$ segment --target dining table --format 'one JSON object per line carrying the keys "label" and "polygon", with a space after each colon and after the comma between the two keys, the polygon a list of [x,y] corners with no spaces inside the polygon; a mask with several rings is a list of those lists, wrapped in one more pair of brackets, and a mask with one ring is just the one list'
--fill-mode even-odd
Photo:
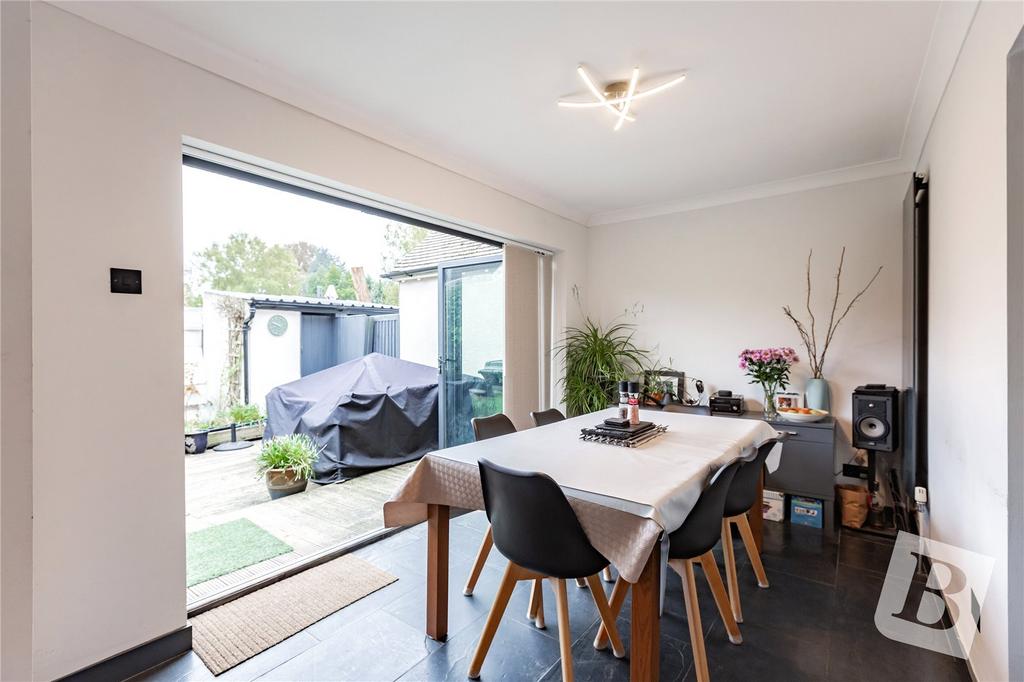
{"label": "dining table", "polygon": [[[581,431],[618,415],[616,407],[605,410],[494,438],[436,450],[425,455],[384,507],[384,525],[390,528],[427,522],[426,634],[439,642],[447,638],[448,578],[448,532],[452,509],[483,510],[484,504],[478,462],[482,459],[518,470],[544,472],[560,485],[593,546],[604,555],[631,587],[630,680],[655,681],[659,676],[662,537],[681,527],[697,501],[710,474],[731,461],[753,457],[759,445],[777,437],[777,432],[763,420],[733,419],[695,414],[662,412],[643,415],[666,429],[661,435],[635,448],[582,440]],[[757,520],[761,519],[759,498],[752,509]],[[759,546],[760,523],[752,525]]]}

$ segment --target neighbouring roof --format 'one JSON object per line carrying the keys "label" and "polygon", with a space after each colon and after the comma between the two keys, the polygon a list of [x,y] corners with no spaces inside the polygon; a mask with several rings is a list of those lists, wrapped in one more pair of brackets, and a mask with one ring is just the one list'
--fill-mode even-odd
{"label": "neighbouring roof", "polygon": [[212,290],[203,293],[239,299],[254,303],[259,307],[304,308],[318,308],[336,310],[369,310],[396,311],[400,308],[395,305],[372,303],[366,303],[354,300],[321,298],[290,295],[276,295],[257,293],[231,292]]}
{"label": "neighbouring roof", "polygon": [[431,231],[423,240],[407,254],[398,260],[390,272],[382,277],[394,279],[422,273],[436,269],[440,263],[486,256],[500,256],[502,252],[501,247],[464,238],[446,233]]}

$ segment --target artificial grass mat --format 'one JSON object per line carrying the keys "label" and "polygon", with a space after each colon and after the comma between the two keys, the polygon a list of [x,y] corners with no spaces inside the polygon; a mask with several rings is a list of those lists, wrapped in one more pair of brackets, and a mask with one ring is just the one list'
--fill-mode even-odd
{"label": "artificial grass mat", "polygon": [[187,534],[187,587],[192,586],[292,551],[291,547],[245,517]]}

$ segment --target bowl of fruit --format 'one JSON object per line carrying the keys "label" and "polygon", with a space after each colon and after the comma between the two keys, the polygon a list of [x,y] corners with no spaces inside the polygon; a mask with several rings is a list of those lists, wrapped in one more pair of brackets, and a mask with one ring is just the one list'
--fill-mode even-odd
{"label": "bowl of fruit", "polygon": [[779,417],[785,421],[796,422],[816,422],[829,415],[829,412],[824,410],[798,407],[783,407],[778,410]]}

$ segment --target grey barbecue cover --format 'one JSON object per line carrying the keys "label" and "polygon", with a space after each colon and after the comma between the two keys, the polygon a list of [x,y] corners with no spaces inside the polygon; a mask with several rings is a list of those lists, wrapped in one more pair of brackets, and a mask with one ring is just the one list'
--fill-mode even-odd
{"label": "grey barbecue cover", "polygon": [[313,481],[323,484],[342,481],[375,470],[415,460],[438,447],[438,369],[376,353],[372,353],[271,389],[266,398],[267,419],[265,438],[296,433],[309,435],[322,449],[314,468]]}

